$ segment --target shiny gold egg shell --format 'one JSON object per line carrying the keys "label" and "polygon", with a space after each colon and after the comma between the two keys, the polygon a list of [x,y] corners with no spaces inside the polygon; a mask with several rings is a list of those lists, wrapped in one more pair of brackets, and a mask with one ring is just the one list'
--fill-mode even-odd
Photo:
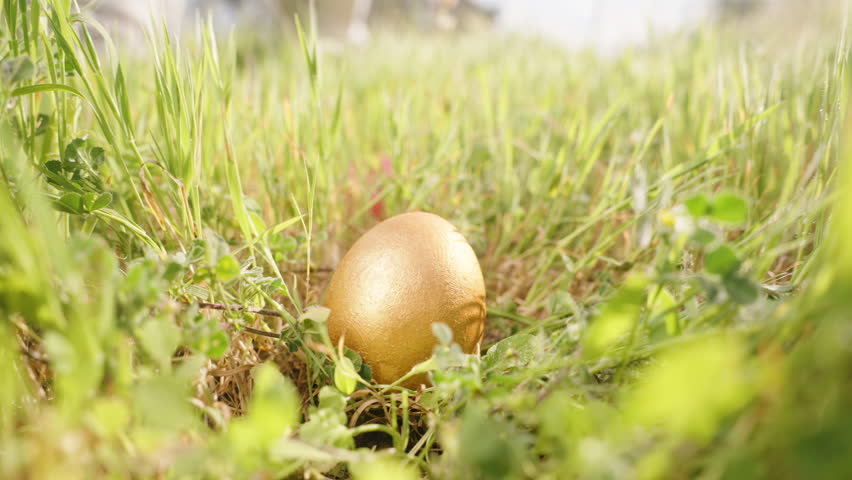
{"label": "shiny gold egg shell", "polygon": [[[326,290],[323,304],[331,310],[328,322],[329,335],[336,344],[342,336],[345,345],[358,352],[373,371],[373,378],[380,383],[392,383],[406,373],[415,365],[429,358],[437,341],[431,329],[434,323],[441,322],[452,328],[454,341],[467,353],[478,353],[484,330],[485,315],[485,287],[479,264],[474,251],[464,238],[449,222],[434,214],[414,212],[395,216],[378,224],[359,239],[346,254],[335,271]],[[426,382],[422,376],[404,384],[411,387]]]}

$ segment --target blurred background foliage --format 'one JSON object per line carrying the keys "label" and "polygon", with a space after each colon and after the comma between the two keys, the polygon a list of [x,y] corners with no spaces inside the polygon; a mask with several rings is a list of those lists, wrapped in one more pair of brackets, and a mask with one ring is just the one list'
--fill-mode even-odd
{"label": "blurred background foliage", "polygon": [[[542,40],[486,32],[438,35],[376,32],[368,45],[328,47],[306,21],[278,44],[223,37],[208,23],[180,39],[155,28],[143,53],[123,58],[97,22],[67,1],[3,0],[0,51],[0,359],[0,478],[387,478],[845,478],[850,476],[852,368],[850,309],[852,296],[852,182],[845,9],[823,5],[780,44],[760,15],[677,33],[610,55],[566,49]],[[488,289],[489,323],[482,358],[464,355],[439,326],[434,357],[424,365],[435,387],[419,392],[371,383],[369,369],[353,351],[339,352],[330,344],[319,299],[328,274],[353,240],[384,217],[416,209],[435,211],[459,226],[481,259]],[[785,19],[803,14],[794,4]]]}

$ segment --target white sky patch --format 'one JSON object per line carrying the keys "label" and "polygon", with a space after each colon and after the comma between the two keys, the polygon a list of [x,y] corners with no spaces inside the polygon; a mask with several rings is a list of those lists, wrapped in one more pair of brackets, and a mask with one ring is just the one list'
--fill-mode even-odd
{"label": "white sky patch", "polygon": [[500,8],[498,23],[504,29],[538,34],[572,47],[594,47],[607,51],[646,41],[650,32],[669,32],[692,26],[711,17],[714,0],[480,0],[482,4],[494,5]]}

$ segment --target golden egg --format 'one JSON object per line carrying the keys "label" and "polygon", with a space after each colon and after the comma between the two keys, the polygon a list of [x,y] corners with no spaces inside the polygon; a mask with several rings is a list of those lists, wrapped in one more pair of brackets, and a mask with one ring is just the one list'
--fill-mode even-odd
{"label": "golden egg", "polygon": [[[415,365],[429,358],[437,341],[431,327],[438,322],[446,324],[453,331],[453,339],[465,352],[478,354],[483,335],[486,312],[484,281],[476,255],[461,233],[443,218],[430,213],[414,212],[399,215],[381,222],[356,241],[337,267],[326,290],[323,304],[330,309],[328,328],[331,339],[336,343],[342,338],[345,345],[358,352],[366,363],[371,366],[374,379],[380,383],[392,383],[407,373]],[[423,375],[405,381],[404,386],[413,387],[427,383]]]}

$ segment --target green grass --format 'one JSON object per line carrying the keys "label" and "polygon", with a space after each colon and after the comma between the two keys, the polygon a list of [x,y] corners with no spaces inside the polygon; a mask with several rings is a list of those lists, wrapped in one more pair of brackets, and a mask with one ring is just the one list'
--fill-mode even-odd
{"label": "green grass", "polygon": [[[158,33],[147,57],[116,61],[109,42],[98,47],[66,1],[3,1],[0,46],[0,358],[0,478],[381,478],[843,478],[852,474],[845,452],[852,443],[848,310],[852,309],[850,172],[838,168],[849,155],[852,123],[847,118],[848,46],[837,15],[791,44],[773,44],[756,23],[753,37],[718,26],[664,39],[650,47],[606,58],[518,38],[380,36],[367,48],[324,54],[307,34],[260,47],[217,39],[206,29],[177,43]],[[446,217],[465,234],[480,258],[488,290],[489,316],[483,358],[465,356],[441,343],[431,363],[434,387],[420,392],[371,384],[357,354],[339,355],[329,342],[318,301],[332,269],[356,238],[384,217],[413,210],[428,210]],[[244,311],[199,308],[199,303],[238,306]],[[350,381],[354,369],[367,383]]]}

